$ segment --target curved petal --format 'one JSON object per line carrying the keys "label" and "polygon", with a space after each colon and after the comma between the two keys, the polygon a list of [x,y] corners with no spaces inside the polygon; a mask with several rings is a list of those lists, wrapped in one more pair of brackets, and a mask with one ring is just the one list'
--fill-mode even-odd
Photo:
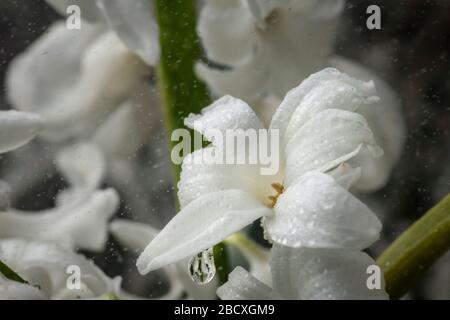
{"label": "curved petal", "polygon": [[326,173],[329,175],[339,184],[345,189],[349,190],[357,181],[361,178],[362,172],[361,168],[354,168],[347,163],[343,163],[336,168]]}
{"label": "curved petal", "polygon": [[155,121],[149,109],[156,106],[152,105],[150,90],[147,85],[141,90],[139,90],[139,96],[132,99],[127,100],[104,121],[95,132],[92,138],[93,142],[99,146],[106,155],[113,157],[127,158],[135,155],[137,150],[148,140],[149,134],[152,128],[152,120]]}
{"label": "curved petal", "polygon": [[43,292],[37,288],[30,285],[17,282],[6,278],[0,273],[0,300],[43,300],[47,299]]}
{"label": "curved petal", "polygon": [[101,191],[97,191],[87,198],[81,199],[76,203],[41,212],[33,213],[28,213],[16,211],[9,211],[0,213],[0,238],[13,238],[18,237],[33,240],[46,240],[53,241],[70,248],[80,248],[95,251],[101,251],[104,247],[107,237],[107,222],[115,212],[119,203],[119,199],[117,193],[112,189],[108,189]]}
{"label": "curved petal", "polygon": [[271,193],[270,180],[274,178],[270,176],[261,176],[259,171],[260,165],[238,164],[215,164],[214,157],[215,147],[208,147],[196,151],[190,154],[183,159],[182,169],[178,186],[178,197],[182,208],[184,207],[200,196],[224,190],[235,189],[239,189],[245,191],[262,202],[266,200],[265,196]]}
{"label": "curved petal", "polygon": [[36,114],[25,112],[19,112],[12,110],[8,111],[0,111],[0,154],[13,150],[22,146],[27,143],[36,136],[36,135],[44,126],[44,122],[42,118]]}
{"label": "curved petal", "polygon": [[[368,149],[373,157],[379,157],[384,153],[376,143],[374,137],[365,120],[361,115],[348,111],[333,109],[327,109],[317,114],[304,125],[300,128],[286,146],[286,176],[285,185],[289,186],[305,173],[312,170],[325,172],[350,159],[357,155],[363,149]],[[364,171],[364,164],[360,164]]]}
{"label": "curved petal", "polygon": [[[372,82],[364,83],[350,77],[334,68],[326,68],[311,75],[298,86],[288,92],[272,118],[271,128],[280,130],[280,134],[282,145],[287,144],[286,132],[291,119],[293,119],[290,132],[294,133],[307,121],[317,112],[321,111],[330,106],[330,101],[310,101],[302,106],[301,110],[296,111],[299,107],[307,95],[311,93],[313,89],[325,84],[332,80],[338,90],[340,85],[344,91],[344,97],[347,95],[351,97],[356,95],[352,91],[351,87],[354,87],[361,91],[360,97],[370,97],[374,95],[374,86]],[[312,98],[319,98],[316,93],[325,93],[317,88],[313,93]],[[328,98],[338,99],[340,94],[335,94],[329,93]],[[295,119],[292,117],[296,113]],[[340,107],[344,104],[338,104]]]}
{"label": "curved petal", "polygon": [[214,142],[213,136],[207,132],[209,130],[219,130],[224,138],[226,135],[226,130],[233,130],[240,129],[244,130],[251,129],[258,130],[264,128],[260,120],[252,109],[242,100],[227,95],[217,100],[209,106],[203,109],[199,115],[191,114],[184,120],[184,124],[188,127],[197,131],[204,135],[209,141]]}
{"label": "curved petal", "polygon": [[114,219],[110,224],[110,231],[113,236],[123,245],[129,249],[139,251],[143,251],[150,241],[152,241],[158,234],[160,231],[148,225],[123,219]]}
{"label": "curved petal", "polygon": [[27,110],[32,110],[41,115],[47,122],[46,129],[42,134],[46,139],[61,140],[74,136],[85,136],[92,132],[108,113],[128,98],[145,79],[148,71],[138,57],[127,50],[122,43],[112,32],[100,34],[98,28],[86,26],[79,32],[71,33],[63,23],[57,23],[50,30],[49,34],[41,38],[24,53],[14,60],[10,68],[7,80],[9,99],[16,108]]}
{"label": "curved petal", "polygon": [[[47,297],[52,298],[94,298],[106,294],[119,294],[120,278],[112,279],[108,277],[96,266],[89,260],[82,256],[51,243],[38,241],[29,241],[21,239],[10,239],[6,240],[0,240],[0,260],[5,261],[10,267],[21,275],[25,279],[34,286],[38,286]],[[70,266],[80,267],[81,283],[81,290],[74,289],[69,297],[67,294],[67,281],[68,275],[67,271]]]}
{"label": "curved petal", "polygon": [[283,298],[280,295],[272,289],[255,278],[249,273],[241,267],[236,267],[228,276],[228,281],[217,289],[217,295],[223,300],[279,300]]}
{"label": "curved petal", "polygon": [[95,145],[88,143],[80,143],[64,148],[57,153],[56,158],[56,162],[59,169],[68,181],[72,188],[81,188],[91,190],[91,191],[99,187],[103,179],[105,171],[105,160],[103,154]]}
{"label": "curved petal", "polygon": [[385,185],[394,166],[398,161],[401,155],[406,138],[406,129],[405,122],[402,116],[401,103],[399,98],[388,84],[378,77],[376,74],[357,63],[347,60],[341,57],[334,57],[330,60],[330,64],[337,67],[352,76],[365,80],[373,80],[376,86],[379,97],[379,101],[371,105],[363,105],[358,110],[366,119],[375,136],[377,141],[384,151],[383,157],[375,161],[363,155],[354,159],[353,163],[358,166],[362,163],[366,163],[362,178],[355,187],[356,189],[367,192],[376,190]]}
{"label": "curved petal", "polygon": [[37,112],[43,115],[55,105],[58,95],[63,93],[66,89],[75,85],[81,71],[81,61],[83,53],[98,37],[102,33],[98,28],[87,25],[78,32],[68,30],[64,22],[56,22],[48,29],[46,33],[31,45],[28,49],[13,60],[7,74],[7,90],[8,98],[15,107],[24,110]]}
{"label": "curved petal", "polygon": [[209,59],[216,62],[232,66],[238,66],[249,61],[252,57],[256,48],[257,42],[257,36],[255,26],[255,21],[243,0],[230,0],[226,1],[216,0],[208,0],[202,8],[199,17],[197,29],[199,35],[206,50],[206,53]]}
{"label": "curved petal", "polygon": [[90,22],[99,22],[103,19],[100,11],[95,0],[45,0],[49,4],[62,15],[66,16],[67,12],[67,8],[72,5],[76,5],[80,7],[81,13],[81,17],[86,20]]}
{"label": "curved petal", "polygon": [[108,22],[111,27],[128,47],[132,51],[136,53],[139,57],[149,65],[154,66],[159,58],[160,51],[159,46],[159,29],[154,17],[153,1],[143,0],[135,0],[127,2],[120,0],[97,0],[102,12],[105,16]]}
{"label": "curved petal", "polygon": [[216,244],[231,234],[237,231],[259,218],[271,213],[270,209],[262,205],[247,194],[239,190],[227,190],[212,193],[199,197],[186,206],[170,221],[160,233],[146,248],[137,261],[137,266],[141,274],[145,274],[151,271],[194,255]]}
{"label": "curved petal", "polygon": [[289,187],[279,197],[274,208],[275,215],[264,218],[264,224],[268,237],[274,242],[291,247],[329,248],[350,249],[362,249],[366,248],[379,238],[379,234],[382,226],[375,214],[364,204],[341,186],[331,176],[317,172],[311,172],[300,178],[297,183]]}
{"label": "curved petal", "polygon": [[347,81],[341,79],[324,81],[310,90],[298,104],[289,121],[286,129],[285,142],[288,144],[302,126],[306,124],[309,120],[322,111],[329,109],[336,109],[350,111],[356,111],[364,105],[372,104],[378,100],[376,96],[375,85],[371,82],[364,83],[360,81],[348,78]]}
{"label": "curved petal", "polygon": [[378,300],[389,299],[384,289],[384,279],[381,273],[380,289],[369,289],[367,283],[369,275],[367,271],[369,266],[373,266],[377,263],[364,252],[356,251],[325,249],[311,249],[305,248],[293,249],[281,246],[274,246],[272,252],[271,267],[275,291],[282,292],[283,296],[289,299],[314,300],[343,300],[374,299]]}

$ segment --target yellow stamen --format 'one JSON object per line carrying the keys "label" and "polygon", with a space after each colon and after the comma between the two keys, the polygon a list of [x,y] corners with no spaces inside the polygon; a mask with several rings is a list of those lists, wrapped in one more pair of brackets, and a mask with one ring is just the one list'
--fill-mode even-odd
{"label": "yellow stamen", "polygon": [[268,196],[269,202],[268,206],[272,208],[274,207],[276,203],[279,196],[283,193],[284,189],[283,185],[279,183],[272,183],[271,185],[274,190],[276,191],[276,195],[275,195]]}

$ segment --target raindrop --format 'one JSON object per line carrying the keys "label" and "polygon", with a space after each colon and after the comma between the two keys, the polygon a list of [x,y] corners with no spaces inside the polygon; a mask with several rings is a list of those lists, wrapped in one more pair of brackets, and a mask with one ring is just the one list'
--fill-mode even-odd
{"label": "raindrop", "polygon": [[190,276],[193,281],[198,284],[206,284],[210,282],[213,278],[216,272],[214,260],[213,248],[212,247],[199,253],[195,256],[191,258],[188,265],[189,271]]}

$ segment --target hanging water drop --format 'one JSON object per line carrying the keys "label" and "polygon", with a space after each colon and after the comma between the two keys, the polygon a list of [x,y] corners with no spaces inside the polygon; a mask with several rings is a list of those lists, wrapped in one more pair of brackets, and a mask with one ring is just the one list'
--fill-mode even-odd
{"label": "hanging water drop", "polygon": [[210,282],[213,278],[216,272],[214,260],[213,248],[212,247],[199,253],[195,256],[191,258],[188,265],[190,277],[195,283],[202,284],[206,284]]}

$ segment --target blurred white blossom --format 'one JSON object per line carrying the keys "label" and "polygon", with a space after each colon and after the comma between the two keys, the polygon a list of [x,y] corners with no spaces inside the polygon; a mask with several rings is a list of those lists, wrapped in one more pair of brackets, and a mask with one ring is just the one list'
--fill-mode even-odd
{"label": "blurred white blossom", "polygon": [[63,22],[57,22],[26,51],[14,59],[9,69],[7,80],[7,94],[12,105],[18,109],[38,113],[48,122],[42,136],[53,141],[60,141],[71,137],[88,138],[98,132],[103,125],[108,126],[109,117],[120,112],[121,108],[130,108],[123,103],[131,104],[140,115],[140,120],[134,125],[144,133],[148,132],[149,116],[150,87],[146,84],[149,71],[145,64],[125,47],[113,32],[105,32],[100,28],[88,25],[79,31],[67,30]]}
{"label": "blurred white blossom", "polygon": [[67,248],[71,248],[75,249],[80,248],[95,251],[103,251],[106,242],[108,233],[107,225],[109,220],[116,211],[119,201],[117,193],[112,189],[94,191],[90,194],[78,199],[51,209],[35,212],[27,212],[11,209],[0,212],[0,238],[20,238],[32,240],[45,240],[56,243]]}
{"label": "blurred white blossom", "polygon": [[219,96],[229,94],[251,102],[268,94],[276,94],[279,98],[309,75],[325,67],[328,57],[332,53],[337,25],[344,2],[340,0],[297,0],[267,1],[243,0],[206,0],[199,17],[198,32],[210,60],[228,66],[231,70],[221,70],[202,64],[198,64],[198,74],[213,90]]}
{"label": "blurred white blossom", "polygon": [[66,15],[67,7],[74,4],[79,6],[81,10],[81,16],[88,22],[82,28],[89,24],[92,24],[102,28],[108,28],[114,31],[126,45],[144,61],[149,65],[155,65],[159,57],[159,29],[154,17],[153,0],[135,0],[126,2],[121,0],[45,0],[64,16]]}
{"label": "blurred white blossom", "polygon": [[34,212],[26,212],[8,208],[3,208],[0,212],[0,238],[20,238],[34,240],[47,240],[68,248],[76,249],[80,248],[95,251],[103,251],[107,238],[109,221],[116,211],[119,204],[119,196],[114,189],[99,190],[100,184],[103,178],[105,169],[103,155],[95,145],[83,144],[74,147],[68,147],[60,151],[57,159],[57,163],[62,173],[67,179],[69,183],[69,188],[62,191],[57,195],[55,208]]}
{"label": "blurred white blossom", "polygon": [[[21,239],[0,240],[0,260],[4,262],[31,285],[27,285],[4,279],[0,275],[0,298],[7,299],[33,299],[37,298],[58,299],[85,299],[102,298],[102,296],[111,294],[120,297],[120,277],[112,279],[107,276],[91,261],[82,256],[62,248],[55,244],[41,241],[29,241]],[[80,268],[80,289],[67,287],[67,280],[70,275],[67,271],[68,266],[76,266]]]}
{"label": "blurred white blossom", "polygon": [[20,112],[13,110],[8,111],[0,111],[0,154],[19,148],[33,139],[44,126],[44,121],[38,114],[27,112]]}
{"label": "blurred white blossom", "polygon": [[219,298],[227,300],[253,300],[257,299],[264,300],[278,299],[301,300],[346,300],[389,299],[384,290],[384,278],[379,289],[367,289],[367,266],[375,265],[375,261],[364,252],[343,250],[300,248],[296,249],[275,245],[272,250],[271,262],[270,264],[273,282],[273,289],[262,283],[239,266],[229,275],[229,280],[217,290]]}

